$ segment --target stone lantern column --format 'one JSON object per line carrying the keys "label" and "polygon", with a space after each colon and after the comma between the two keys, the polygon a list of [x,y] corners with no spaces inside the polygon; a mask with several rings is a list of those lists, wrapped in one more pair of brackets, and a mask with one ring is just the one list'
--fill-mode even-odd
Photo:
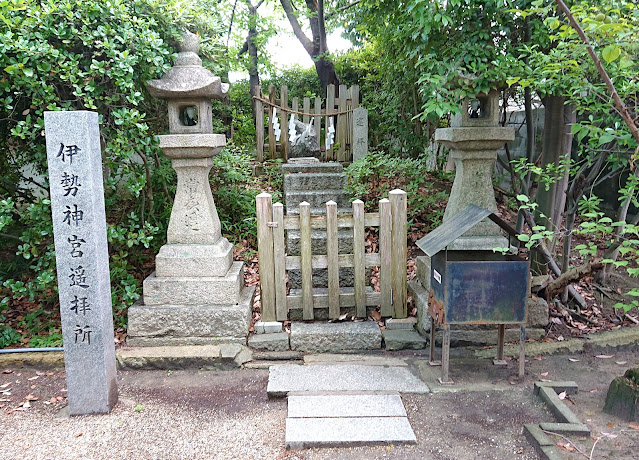
{"label": "stone lantern column", "polygon": [[225,146],[225,135],[213,133],[211,99],[224,99],[229,87],[202,66],[199,56],[199,36],[186,32],[183,37],[175,65],[159,80],[150,81],[147,86],[150,94],[168,101],[169,135],[158,135],[162,152],[170,159],[177,174],[177,189],[167,231],[167,242],[156,255],[156,271],[143,281],[143,300],[130,308],[128,314],[128,344],[133,345],[159,345],[204,344],[226,342],[245,343],[251,317],[254,288],[245,288],[243,281],[243,263],[232,260],[233,246],[221,234],[221,227],[208,179],[214,156]]}
{"label": "stone lantern column", "polygon": [[[450,154],[456,165],[456,174],[451,193],[443,218],[444,222],[471,203],[496,213],[497,209],[492,183],[492,173],[498,150],[507,142],[514,140],[514,132],[512,128],[499,127],[499,93],[495,90],[486,95],[479,95],[475,101],[464,100],[461,113],[451,119],[451,127],[437,129],[434,139],[450,149]],[[496,247],[507,247],[507,239],[503,237],[498,226],[490,220],[486,219],[449,245],[448,249],[457,250],[491,250]]]}

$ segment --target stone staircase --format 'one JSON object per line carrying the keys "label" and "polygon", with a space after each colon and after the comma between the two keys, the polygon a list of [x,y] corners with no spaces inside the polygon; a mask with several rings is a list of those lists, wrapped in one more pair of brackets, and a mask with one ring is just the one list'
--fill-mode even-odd
{"label": "stone staircase", "polygon": [[387,443],[416,443],[416,437],[411,427],[399,393],[429,393],[429,388],[405,367],[394,365],[392,361],[382,360],[379,365],[351,364],[276,365],[270,367],[267,391],[269,398],[288,397],[288,413],[286,421],[286,449],[298,449],[312,447],[338,447]]}

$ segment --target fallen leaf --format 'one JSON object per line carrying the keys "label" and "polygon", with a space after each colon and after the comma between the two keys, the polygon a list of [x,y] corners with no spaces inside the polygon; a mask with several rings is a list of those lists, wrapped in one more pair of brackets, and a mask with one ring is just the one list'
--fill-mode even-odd
{"label": "fallen leaf", "polygon": [[635,430],[639,430],[639,422],[630,422],[628,426],[632,429]]}
{"label": "fallen leaf", "polygon": [[578,362],[581,360],[574,358],[569,358],[569,361],[574,362]]}
{"label": "fallen leaf", "polygon": [[607,422],[607,427],[612,428],[610,429],[614,429],[614,427],[615,427],[613,423],[609,422],[608,424]]}
{"label": "fallen leaf", "polygon": [[76,438],[82,436],[83,433],[79,432],[79,433],[74,434],[74,438],[75,436]]}
{"label": "fallen leaf", "polygon": [[31,406],[30,402],[28,400],[26,401],[21,403],[20,406],[26,409],[26,408],[30,408]]}
{"label": "fallen leaf", "polygon": [[628,362],[626,361],[616,361],[616,364],[620,365],[624,365]]}
{"label": "fallen leaf", "polygon": [[567,395],[566,391],[562,391],[564,392],[559,393],[558,396],[560,400],[564,400],[566,397],[566,393]]}
{"label": "fallen leaf", "polygon": [[29,381],[37,380],[40,377],[36,375],[37,376],[34,376],[30,378],[26,379]]}
{"label": "fallen leaf", "polygon": [[614,434],[603,432],[600,433],[605,437],[613,439],[619,436]]}
{"label": "fallen leaf", "polygon": [[597,355],[594,357],[601,359],[608,359],[614,357],[614,355]]}
{"label": "fallen leaf", "polygon": [[540,375],[544,377],[548,376],[549,372],[544,372],[540,374]]}
{"label": "fallen leaf", "polygon": [[6,383],[2,385],[0,385],[0,388],[5,388],[9,386],[10,385],[10,381],[9,383]]}
{"label": "fallen leaf", "polygon": [[565,340],[563,336],[564,335],[559,335],[561,336],[558,336],[556,340],[559,341],[563,341]]}
{"label": "fallen leaf", "polygon": [[600,391],[596,388],[593,388],[588,392],[593,393]]}
{"label": "fallen leaf", "polygon": [[545,359],[541,356],[536,356],[532,359],[539,361],[543,359]]}
{"label": "fallen leaf", "polygon": [[542,382],[552,382],[552,380],[548,379],[543,379],[543,378],[539,380]]}
{"label": "fallen leaf", "polygon": [[28,401],[35,401],[39,399],[39,398],[31,394],[29,394],[24,398]]}
{"label": "fallen leaf", "polygon": [[372,311],[371,313],[371,317],[376,321],[380,321],[381,319],[381,314],[377,311]]}
{"label": "fallen leaf", "polygon": [[55,397],[51,397],[50,401],[48,402],[52,403],[52,404],[57,402],[57,398]]}
{"label": "fallen leaf", "polygon": [[13,373],[13,370],[9,369],[6,369],[1,372],[4,374],[9,374]]}

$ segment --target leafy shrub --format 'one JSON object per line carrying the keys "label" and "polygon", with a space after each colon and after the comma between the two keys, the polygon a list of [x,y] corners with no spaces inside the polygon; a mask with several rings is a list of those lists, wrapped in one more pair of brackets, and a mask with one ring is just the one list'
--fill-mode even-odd
{"label": "leafy shrub", "polygon": [[0,255],[0,272],[4,277],[2,305],[7,308],[9,298],[27,298],[47,306],[47,312],[58,302],[44,132],[43,112],[49,110],[92,110],[99,113],[102,145],[113,301],[118,325],[125,323],[125,309],[139,297],[144,270],[140,268],[157,250],[164,241],[175,180],[169,161],[160,154],[154,135],[166,130],[166,104],[148,96],[145,85],[148,80],[161,77],[173,63],[173,46],[185,27],[203,35],[201,53],[205,64],[218,74],[224,62],[217,40],[220,24],[214,0],[198,0],[186,3],[176,0],[70,0],[49,0],[38,2],[2,2],[0,38],[0,170],[0,243],[15,250],[15,258],[3,251]]}
{"label": "leafy shrub", "polygon": [[0,327],[0,348],[5,348],[16,343],[20,342],[22,336],[12,328],[8,326],[2,325]]}

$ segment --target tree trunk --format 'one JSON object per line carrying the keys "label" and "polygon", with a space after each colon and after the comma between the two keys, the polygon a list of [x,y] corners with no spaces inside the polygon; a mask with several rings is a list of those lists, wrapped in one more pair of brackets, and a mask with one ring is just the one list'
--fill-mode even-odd
{"label": "tree trunk", "polygon": [[248,52],[250,60],[248,68],[250,93],[252,102],[252,108],[253,120],[256,116],[256,102],[253,98],[255,95],[255,88],[260,84],[260,80],[258,70],[258,58],[256,40],[258,32],[257,31],[256,24],[258,19],[257,10],[258,7],[254,6],[250,0],[244,0],[249,10],[250,24],[247,38],[244,47],[239,53]]}
{"label": "tree trunk", "polygon": [[328,50],[326,36],[324,8],[324,0],[305,0],[307,6],[311,12],[309,19],[312,37],[310,40],[304,33],[294,11],[290,0],[279,0],[283,8],[295,35],[298,39],[315,64],[317,74],[324,91],[329,84],[334,84],[337,92],[340,81],[335,69],[334,64],[328,56]]}

